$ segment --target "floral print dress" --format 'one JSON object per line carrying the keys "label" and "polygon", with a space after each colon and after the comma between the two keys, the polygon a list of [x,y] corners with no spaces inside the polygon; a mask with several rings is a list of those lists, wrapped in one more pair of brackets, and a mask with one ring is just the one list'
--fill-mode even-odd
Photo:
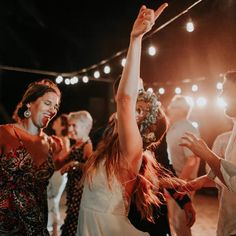
{"label": "floral print dress", "polygon": [[54,166],[52,158],[52,150],[50,147],[47,159],[39,166],[36,166],[31,156],[25,147],[23,141],[21,140],[13,125],[12,127],[20,145],[17,148],[13,149],[7,153],[3,153],[0,158],[0,235],[3,236],[48,236],[49,234],[47,230],[47,218],[48,214],[47,209],[47,187],[48,181],[54,171]]}
{"label": "floral print dress", "polygon": [[[79,186],[78,183],[80,180],[82,176],[82,172],[80,168],[75,168],[77,169],[71,169],[68,173],[68,178],[66,186],[66,207],[67,205],[66,216],[64,222],[64,223],[61,228],[62,230],[61,236],[75,236],[76,234],[78,222],[80,203],[83,191],[83,186]],[[73,146],[68,157],[69,162],[70,161],[77,161],[80,163],[85,163],[84,154],[84,146],[90,141],[87,141],[83,143],[78,147],[79,146]]]}

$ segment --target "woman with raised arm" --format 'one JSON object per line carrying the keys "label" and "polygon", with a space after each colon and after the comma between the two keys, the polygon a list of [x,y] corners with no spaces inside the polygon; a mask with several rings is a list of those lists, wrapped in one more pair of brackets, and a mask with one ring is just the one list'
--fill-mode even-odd
{"label": "woman with raised arm", "polygon": [[47,225],[48,210],[47,207],[47,187],[48,181],[56,168],[61,165],[59,160],[54,159],[54,154],[61,152],[61,145],[58,139],[48,136],[42,130],[47,127],[49,122],[56,114],[58,110],[60,102],[61,94],[56,84],[49,80],[42,80],[30,84],[25,92],[21,101],[17,107],[14,116],[16,123],[12,124],[8,124],[0,126],[0,235],[13,235],[24,236],[29,235],[48,236]]}
{"label": "woman with raised arm", "polygon": [[155,174],[158,168],[154,156],[149,153],[144,153],[142,150],[153,142],[159,142],[165,132],[167,127],[166,118],[154,93],[143,90],[138,94],[138,86],[140,75],[140,64],[142,37],[146,33],[151,29],[155,21],[162,12],[167,6],[167,4],[163,4],[155,11],[142,6],[138,15],[134,23],[130,38],[130,43],[127,56],[127,61],[123,71],[118,90],[116,99],[117,105],[117,113],[109,123],[104,133],[103,137],[96,150],[85,164],[83,179],[84,188],[81,201],[77,232],[77,236],[114,236],[127,235],[132,236],[149,234],[137,230],[128,219],[128,212],[132,194],[136,191],[136,197],[135,201],[142,216],[152,221],[152,204],[156,205],[161,204],[158,194],[159,177]]}

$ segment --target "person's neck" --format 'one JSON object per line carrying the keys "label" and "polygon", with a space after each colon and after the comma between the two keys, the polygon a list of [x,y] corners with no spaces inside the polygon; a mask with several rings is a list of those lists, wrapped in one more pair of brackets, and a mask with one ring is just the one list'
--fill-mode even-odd
{"label": "person's neck", "polygon": [[23,120],[19,122],[18,121],[17,126],[20,128],[29,133],[33,135],[36,135],[41,136],[42,132],[42,129],[37,127],[29,120]]}

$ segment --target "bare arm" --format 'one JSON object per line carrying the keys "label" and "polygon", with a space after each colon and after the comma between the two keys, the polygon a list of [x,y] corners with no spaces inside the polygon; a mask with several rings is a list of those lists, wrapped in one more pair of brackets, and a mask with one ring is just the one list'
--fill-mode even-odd
{"label": "bare arm", "polygon": [[191,179],[191,176],[193,172],[194,170],[195,172],[196,166],[199,166],[199,163],[200,159],[198,157],[194,156],[189,156],[187,161],[182,170],[179,176],[179,178],[187,180]]}
{"label": "bare arm", "polygon": [[219,157],[209,149],[205,142],[200,138],[198,138],[194,135],[189,133],[186,133],[186,136],[182,138],[186,141],[183,143],[179,145],[184,146],[190,149],[193,153],[201,158],[206,161],[213,171],[218,178],[225,184],[225,182],[220,169],[221,164],[220,162],[221,158]]}
{"label": "bare arm", "polygon": [[118,126],[118,130],[120,147],[122,155],[126,157],[136,173],[139,169],[141,160],[142,148],[142,141],[136,121],[135,113],[135,109],[138,92],[138,86],[140,75],[140,67],[141,49],[142,39],[143,35],[149,31],[153,26],[155,21],[164,9],[166,8],[167,4],[163,4],[162,6],[155,11],[148,9],[144,6],[142,6],[138,15],[134,23],[130,38],[130,42],[127,55],[126,62],[122,75],[117,94],[117,104]]}

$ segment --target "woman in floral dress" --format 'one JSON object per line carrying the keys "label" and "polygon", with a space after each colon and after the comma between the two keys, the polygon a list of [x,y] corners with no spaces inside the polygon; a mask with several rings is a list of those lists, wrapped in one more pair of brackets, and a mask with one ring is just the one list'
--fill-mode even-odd
{"label": "woman in floral dress", "polygon": [[16,123],[12,124],[8,124],[0,126],[0,235],[5,236],[9,235],[26,236],[30,235],[45,236],[49,235],[47,228],[47,187],[48,181],[55,169],[60,167],[64,160],[54,159],[54,154],[58,154],[61,149],[61,145],[58,139],[46,135],[42,130],[47,126],[49,122],[56,114],[58,110],[60,102],[61,94],[56,84],[49,80],[42,80],[30,84],[17,107],[14,116]]}

